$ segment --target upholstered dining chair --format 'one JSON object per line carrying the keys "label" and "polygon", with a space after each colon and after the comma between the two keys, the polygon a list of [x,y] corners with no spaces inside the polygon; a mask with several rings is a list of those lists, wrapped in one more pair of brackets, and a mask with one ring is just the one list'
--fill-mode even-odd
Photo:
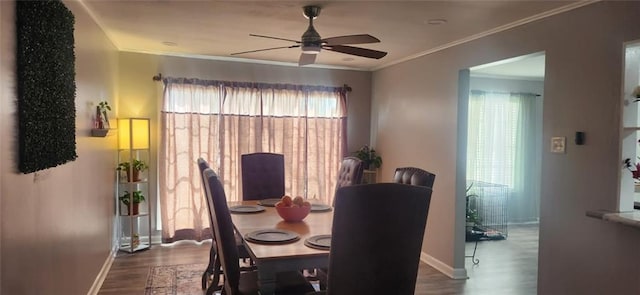
{"label": "upholstered dining chair", "polygon": [[283,196],[285,191],[285,180],[284,155],[272,153],[254,153],[250,154],[245,154],[241,156],[241,167],[242,189],[243,200],[260,200],[270,198],[279,198]]}
{"label": "upholstered dining chair", "polygon": [[[259,294],[257,280],[257,271],[241,272],[239,265],[239,257],[235,241],[234,225],[233,225],[226,198],[223,188],[215,173],[208,167],[203,173],[205,181],[207,200],[211,209],[210,214],[215,237],[217,242],[217,248],[224,274],[224,290],[223,294],[230,295],[238,295]],[[304,294],[314,290],[303,276],[301,272],[295,271],[291,272],[276,273],[276,294]]]}
{"label": "upholstered dining chair", "polygon": [[414,185],[423,186],[432,188],[435,180],[436,175],[427,171],[414,167],[402,167],[396,169],[394,175],[393,182]]}
{"label": "upholstered dining chair", "polygon": [[[336,193],[339,188],[352,185],[359,184],[362,182],[363,173],[364,167],[363,162],[359,158],[348,156],[350,157],[345,157],[342,161],[338,175],[336,186]],[[332,205],[335,205],[335,197],[333,203]]]}
{"label": "upholstered dining chair", "polygon": [[325,292],[316,292],[316,294],[344,295],[361,294],[383,294],[406,295],[414,294],[420,255],[431,198],[431,189],[427,187],[393,183],[379,183],[344,187],[338,190],[334,212],[328,272],[328,284]]}
{"label": "upholstered dining chair", "polygon": [[[352,185],[361,184],[364,171],[364,162],[356,157],[349,156],[342,159],[341,165],[339,169],[333,201],[332,202],[332,206],[336,207],[335,198],[338,190],[342,187],[350,186]],[[317,278],[320,282],[320,286],[324,289],[326,284],[327,269],[316,269],[315,271]]]}
{"label": "upholstered dining chair", "polygon": [[[202,276],[202,290],[207,289],[206,294],[210,295],[221,288],[219,287],[220,277],[223,273],[217,252],[217,246],[215,237],[212,232],[212,243],[210,251],[210,255],[208,264]],[[205,169],[210,168],[207,162],[203,158],[199,158],[197,161],[200,172],[203,193],[209,214],[213,208],[209,208],[209,204],[206,200],[207,196],[206,197],[205,179],[203,174]],[[244,245],[242,236],[236,235],[236,243],[239,253],[240,259],[250,259],[248,252]],[[208,288],[207,287],[210,278],[212,278],[211,282]],[[210,227],[211,231],[214,231],[213,227]],[[252,260],[249,265],[253,265]]]}

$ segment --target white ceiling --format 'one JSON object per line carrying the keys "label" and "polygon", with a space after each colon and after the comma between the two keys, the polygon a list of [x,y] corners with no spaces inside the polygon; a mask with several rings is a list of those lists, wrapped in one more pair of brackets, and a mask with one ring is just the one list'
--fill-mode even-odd
{"label": "white ceiling", "polygon": [[[300,48],[282,49],[233,56],[229,53],[295,44],[285,41],[251,37],[249,33],[299,40],[309,24],[302,14],[302,6],[316,4],[322,7],[320,15],[314,22],[315,28],[323,38],[356,34],[371,34],[382,41],[374,44],[353,45],[388,52],[387,56],[379,60],[365,58],[327,51],[320,52],[315,64],[324,67],[342,67],[365,70],[376,69],[491,33],[588,4],[594,1],[533,1],[513,0],[491,1],[354,1],[214,1],[154,0],[128,1],[82,0],[83,4],[119,50],[125,51],[243,61],[284,63],[297,65]],[[431,19],[445,19],[446,23],[438,25],[427,24]],[[173,42],[176,46],[167,46],[165,42]]]}
{"label": "white ceiling", "polygon": [[530,55],[512,58],[471,68],[471,76],[476,77],[500,78],[509,79],[516,79],[541,81],[544,79],[545,71],[545,55],[542,53],[536,53]]}

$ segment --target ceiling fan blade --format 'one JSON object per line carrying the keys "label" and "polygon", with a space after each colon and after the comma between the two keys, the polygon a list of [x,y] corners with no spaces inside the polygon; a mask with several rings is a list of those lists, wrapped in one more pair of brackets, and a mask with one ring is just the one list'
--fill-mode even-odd
{"label": "ceiling fan blade", "polygon": [[302,66],[315,63],[316,58],[317,54],[311,54],[301,53],[299,60],[299,66]]}
{"label": "ceiling fan blade", "polygon": [[357,47],[338,45],[332,46],[323,46],[322,48],[327,50],[332,51],[348,54],[375,59],[379,59],[387,55],[387,52],[385,52],[369,49]]}
{"label": "ceiling fan blade", "polygon": [[290,45],[292,46],[287,46],[268,48],[255,50],[240,52],[232,53],[229,55],[236,55],[250,53],[264,51],[277,49],[292,48],[296,48],[301,46],[299,45]]}
{"label": "ceiling fan blade", "polygon": [[326,45],[335,45],[352,44],[356,44],[377,43],[381,41],[377,38],[367,34],[359,34],[357,35],[352,35],[340,36],[327,38],[320,40]]}
{"label": "ceiling fan blade", "polygon": [[288,41],[296,43],[302,43],[299,41],[290,39],[275,37],[263,35],[251,34],[249,34],[249,36],[265,38],[280,40]]}

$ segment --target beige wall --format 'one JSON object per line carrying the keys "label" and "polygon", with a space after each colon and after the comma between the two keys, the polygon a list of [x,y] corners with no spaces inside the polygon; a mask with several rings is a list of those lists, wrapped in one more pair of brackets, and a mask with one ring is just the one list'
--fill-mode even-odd
{"label": "beige wall", "polygon": [[16,172],[15,166],[16,151],[12,146],[17,135],[15,125],[15,62],[14,3],[10,1],[0,1],[1,23],[0,29],[1,43],[0,94],[0,168],[1,228],[0,233],[1,253],[1,294],[86,294],[89,290],[110,252],[113,228],[115,175],[114,171],[116,138],[113,133],[105,138],[90,138],[91,117],[98,101],[105,100],[116,103],[117,50],[88,16],[78,2],[64,2],[75,15],[76,93],[76,138],[78,159],[61,166],[26,175]]}
{"label": "beige wall", "polygon": [[[356,150],[363,145],[369,143],[370,106],[371,90],[371,72],[294,67],[210,60],[121,52],[120,56],[119,103],[119,113],[121,117],[147,117],[151,119],[152,139],[152,157],[157,159],[159,135],[159,116],[162,99],[162,83],[152,81],[152,76],[162,73],[164,77],[180,77],[232,81],[243,81],[273,83],[338,86],[347,84],[354,90],[348,94],[348,148],[350,152]],[[157,164],[155,160],[150,166],[151,179],[157,179]],[[155,186],[151,186],[151,195],[157,195],[157,190]]]}
{"label": "beige wall", "polygon": [[[458,71],[468,67],[540,51],[546,51],[546,74],[545,78],[539,263],[538,294],[640,294],[640,267],[637,263],[640,259],[640,231],[586,217],[585,211],[598,208],[616,209],[618,176],[620,165],[618,137],[620,125],[621,75],[623,68],[623,42],[640,38],[640,2],[600,2],[380,70],[373,74],[372,139],[385,160],[382,170],[383,180],[390,180],[394,167],[411,165],[424,168],[437,174],[423,251],[454,268],[464,267],[463,250],[464,188],[455,188],[458,108],[457,90]],[[567,154],[550,154],[547,147],[551,136],[567,136]],[[586,131],[587,143],[583,146],[576,146],[571,138],[575,131]]]}

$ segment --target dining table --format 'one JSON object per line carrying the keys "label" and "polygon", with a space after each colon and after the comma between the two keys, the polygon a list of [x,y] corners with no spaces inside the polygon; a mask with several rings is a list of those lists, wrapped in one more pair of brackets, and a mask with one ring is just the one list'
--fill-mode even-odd
{"label": "dining table", "polygon": [[[329,251],[308,247],[304,241],[312,237],[331,234],[333,215],[333,209],[317,212],[311,211],[301,222],[287,222],[282,219],[273,207],[264,206],[264,211],[252,213],[231,213],[232,221],[237,231],[245,238],[244,242],[251,258],[256,263],[258,274],[258,283],[260,294],[265,295],[274,294],[276,283],[276,273],[288,271],[299,271],[305,269],[328,268]],[[291,242],[271,244],[256,243],[246,238],[247,235],[256,231],[273,229],[283,230],[296,233],[300,238]],[[236,206],[257,205],[259,201],[242,201],[238,202],[229,202],[229,207]]]}

